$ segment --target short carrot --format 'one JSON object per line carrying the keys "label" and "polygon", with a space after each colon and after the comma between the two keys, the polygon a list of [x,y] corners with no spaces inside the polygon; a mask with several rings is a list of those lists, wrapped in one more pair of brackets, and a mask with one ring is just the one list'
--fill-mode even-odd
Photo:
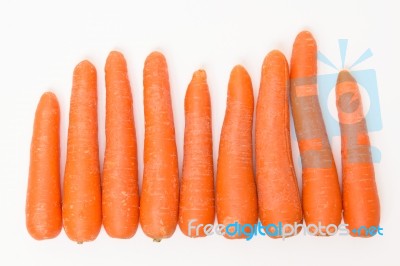
{"label": "short carrot", "polygon": [[206,236],[203,227],[196,231],[195,228],[201,225],[214,224],[215,215],[214,200],[214,176],[213,163],[211,109],[210,97],[207,82],[206,72],[203,70],[198,70],[193,75],[193,77],[187,89],[185,100],[185,122],[184,149],[183,170],[180,194],[179,211],[179,225],[182,232],[186,235],[192,237],[199,237]]}
{"label": "short carrot", "polygon": [[[256,109],[255,137],[256,155],[256,179],[258,199],[258,208],[261,223],[265,226],[271,224],[277,225],[280,223],[293,225],[302,223],[302,209],[297,180],[293,165],[290,135],[289,102],[289,76],[288,65],[285,56],[280,52],[275,50],[269,53],[264,60],[262,68],[260,89]],[[268,236],[279,236],[277,232],[268,232]]]}
{"label": "short carrot", "polygon": [[327,135],[318,99],[317,85],[316,81],[317,69],[317,46],[315,40],[310,32],[304,31],[299,33],[294,43],[293,48],[291,62],[291,71],[290,75],[291,81],[291,104],[294,123],[301,157],[302,165],[303,203],[303,211],[306,223],[316,225],[320,223],[322,231],[313,233],[320,235],[326,235],[334,230],[332,226],[328,232],[322,228],[332,224],[337,226],[341,221],[342,208],[341,195],[336,168],[329,141]]}
{"label": "short carrot", "polygon": [[64,178],[63,210],[63,223],[65,232],[70,239],[79,243],[94,240],[99,233],[102,221],[101,206],[101,194],[98,143],[97,102],[97,79],[95,67],[88,61],[82,61],[74,70],[72,90],[70,105],[67,150],[66,162]]}
{"label": "short carrot", "polygon": [[378,227],[380,219],[380,206],[375,177],[374,168],[370,151],[370,143],[365,119],[363,114],[362,101],[356,80],[351,75],[348,71],[341,71],[338,76],[336,88],[336,101],[341,132],[343,195],[344,220],[348,227],[351,235],[364,237],[372,235],[367,233],[365,228]]}
{"label": "short carrot", "polygon": [[140,224],[145,234],[157,241],[172,236],[176,228],[178,219],[179,197],[178,163],[174,124],[167,64],[164,56],[158,52],[153,52],[147,58],[145,62],[143,76],[144,94],[145,131],[144,154],[144,169],[142,191],[140,201]]}
{"label": "short carrot", "polygon": [[[228,93],[226,111],[220,138],[216,186],[216,206],[218,223],[225,226],[236,223],[241,225],[248,224],[252,225],[256,224],[258,219],[257,208],[257,197],[253,169],[252,146],[252,126],[254,106],[253,90],[250,77],[243,66],[238,65],[234,67],[231,73],[228,88]],[[246,238],[244,234],[227,229],[224,236],[231,239]]]}
{"label": "short carrot", "polygon": [[26,203],[26,226],[29,233],[34,239],[40,240],[54,238],[60,233],[62,226],[61,199],[60,178],[60,138],[59,134],[60,122],[60,114],[59,105],[56,97],[52,92],[47,92],[42,95],[36,110],[30,154],[30,162],[28,184]]}
{"label": "short carrot", "polygon": [[116,238],[131,238],[135,233],[137,229],[139,221],[139,200],[138,177],[137,151],[136,135],[133,112],[133,103],[131,89],[127,73],[127,65],[124,57],[120,52],[112,51],[107,58],[105,69],[106,93],[106,144],[103,171],[102,190],[102,210],[104,227],[109,236]]}

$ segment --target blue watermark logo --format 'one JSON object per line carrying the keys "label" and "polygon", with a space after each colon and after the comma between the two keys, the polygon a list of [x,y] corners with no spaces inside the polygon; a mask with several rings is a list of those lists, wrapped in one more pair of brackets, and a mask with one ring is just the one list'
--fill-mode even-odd
{"label": "blue watermark logo", "polygon": [[[338,73],[342,69],[347,65],[347,69],[357,81],[363,97],[364,113],[367,126],[369,132],[374,132],[382,130],[382,119],[381,115],[376,72],[374,69],[354,70],[354,68],[373,56],[371,49],[367,49],[352,63],[346,62],[348,41],[347,39],[339,39],[338,42],[341,61],[341,65],[339,66],[335,65],[331,60],[320,51],[318,51],[318,60],[325,65],[332,69],[332,73],[317,75],[318,95],[325,124],[328,136],[330,141],[335,137],[340,136],[340,128],[338,120],[336,107],[334,104],[330,105],[331,102],[336,102],[331,98],[335,98],[335,89]],[[378,164],[381,160],[381,152],[377,147],[371,146],[371,151],[373,162]],[[291,135],[295,138],[295,133]]]}

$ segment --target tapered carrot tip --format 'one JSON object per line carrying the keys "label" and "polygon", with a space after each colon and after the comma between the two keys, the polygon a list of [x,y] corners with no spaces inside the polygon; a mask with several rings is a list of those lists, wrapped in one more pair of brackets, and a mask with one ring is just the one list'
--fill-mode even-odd
{"label": "tapered carrot tip", "polygon": [[112,65],[114,62],[125,61],[125,59],[122,53],[118,51],[111,51],[108,56],[107,59],[107,60],[106,66]]}
{"label": "tapered carrot tip", "polygon": [[41,97],[40,102],[46,103],[47,104],[51,104],[58,103],[58,101],[56,95],[52,92],[48,92],[50,91],[43,93],[43,95]]}
{"label": "tapered carrot tip", "polygon": [[272,51],[268,53],[266,57],[264,59],[263,64],[263,68],[268,67],[270,66],[268,65],[274,64],[278,61],[279,62],[286,61],[286,58],[282,52],[278,50],[272,50]]}
{"label": "tapered carrot tip", "polygon": [[231,72],[228,91],[228,96],[229,100],[237,101],[241,101],[246,104],[251,105],[253,104],[253,92],[246,91],[244,88],[252,88],[251,80],[249,75],[246,69],[241,65],[236,65],[232,70]]}
{"label": "tapered carrot tip", "polygon": [[166,61],[165,57],[161,52],[155,51],[151,53],[150,53],[146,59],[146,60],[145,64],[150,62],[154,62],[156,64],[164,64]]}
{"label": "tapered carrot tip", "polygon": [[281,60],[282,59],[286,59],[282,52],[278,50],[273,50],[267,54],[266,59],[268,58],[273,59],[277,59]]}
{"label": "tapered carrot tip", "polygon": [[196,71],[195,71],[193,75],[192,81],[195,82],[204,82],[207,78],[207,76],[205,70],[201,69]]}
{"label": "tapered carrot tip", "polygon": [[313,36],[311,32],[307,31],[301,31],[297,36],[295,40],[295,44],[299,42],[303,42],[316,44],[315,38]]}
{"label": "tapered carrot tip", "polygon": [[91,73],[96,71],[95,67],[94,66],[90,61],[86,60],[82,61],[75,67],[74,72],[75,75],[83,75]]}
{"label": "tapered carrot tip", "polygon": [[341,70],[339,74],[338,73],[337,84],[344,82],[356,82],[356,81],[352,75],[351,75],[349,71],[345,70]]}

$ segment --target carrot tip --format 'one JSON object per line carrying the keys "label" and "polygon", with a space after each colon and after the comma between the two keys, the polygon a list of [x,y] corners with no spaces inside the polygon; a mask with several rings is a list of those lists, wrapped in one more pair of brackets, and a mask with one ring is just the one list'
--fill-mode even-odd
{"label": "carrot tip", "polygon": [[108,64],[109,64],[114,61],[125,61],[124,55],[121,52],[113,50],[113,51],[110,52],[107,58],[106,66]]}
{"label": "carrot tip", "polygon": [[49,91],[45,92],[42,94],[42,97],[56,98],[56,96],[53,92]]}
{"label": "carrot tip", "polygon": [[193,81],[203,81],[207,79],[206,71],[202,69],[198,69],[200,70],[195,71],[193,75]]}
{"label": "carrot tip", "polygon": [[237,64],[239,65],[235,65],[232,70],[232,73],[237,72],[246,72],[247,75],[247,71],[243,65]]}
{"label": "carrot tip", "polygon": [[284,57],[283,53],[279,50],[276,49],[271,51],[267,54],[267,57]]}
{"label": "carrot tip", "polygon": [[272,51],[268,53],[265,57],[263,62],[263,66],[266,66],[273,63],[274,63],[275,65],[276,61],[282,62],[286,62],[286,58],[284,54],[281,51],[277,50],[272,50]]}
{"label": "carrot tip", "polygon": [[109,56],[114,56],[123,57],[123,54],[120,52],[116,50],[112,50],[109,54],[108,56],[111,57]]}
{"label": "carrot tip", "polygon": [[58,105],[58,101],[56,95],[52,92],[48,91],[44,93],[43,93],[40,99],[40,104],[43,104],[48,105],[46,104],[53,105]]}
{"label": "carrot tip", "polygon": [[351,75],[349,71],[345,70],[343,70],[338,74],[337,83],[337,84],[348,81],[349,82],[356,82],[356,81],[352,75]]}
{"label": "carrot tip", "polygon": [[300,31],[302,32],[298,33],[297,37],[306,38],[311,38],[315,39],[314,38],[311,32],[306,30],[303,30],[305,31]]}
{"label": "carrot tip", "polygon": [[311,44],[316,46],[316,42],[314,37],[311,32],[307,31],[302,31],[297,35],[294,43],[295,45],[301,43],[304,45],[307,44],[307,45],[311,45]]}
{"label": "carrot tip", "polygon": [[84,72],[82,73],[94,72],[96,71],[95,66],[88,60],[83,60],[75,67],[74,72],[76,74],[81,72],[82,71]]}
{"label": "carrot tip", "polygon": [[159,60],[166,61],[165,57],[161,52],[157,51],[154,51],[150,53],[147,58],[146,61],[151,60]]}

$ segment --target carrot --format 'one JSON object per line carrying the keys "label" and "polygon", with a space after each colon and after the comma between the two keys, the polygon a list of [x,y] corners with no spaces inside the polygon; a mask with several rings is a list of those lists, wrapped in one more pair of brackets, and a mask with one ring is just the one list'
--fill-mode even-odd
{"label": "carrot", "polygon": [[302,165],[303,203],[303,211],[306,223],[316,225],[321,224],[321,231],[309,230],[318,235],[324,235],[333,231],[326,232],[323,227],[331,224],[338,225],[341,221],[342,206],[340,190],[336,168],[318,100],[318,96],[316,80],[317,70],[317,45],[311,33],[306,31],[299,33],[294,43],[291,61],[291,71],[290,75],[291,81],[291,102],[293,118],[301,157]]}
{"label": "carrot", "polygon": [[140,223],[145,234],[157,241],[172,236],[176,228],[178,218],[179,198],[178,164],[174,125],[167,65],[165,58],[160,52],[152,52],[145,61],[143,78],[144,88],[145,137],[144,150],[144,170],[142,192],[140,202],[141,210],[140,219]]}
{"label": "carrot", "polygon": [[[228,88],[227,106],[220,139],[216,186],[216,206],[218,223],[227,226],[236,222],[240,225],[249,224],[253,225],[257,223],[258,218],[257,209],[257,199],[255,182],[253,172],[252,143],[252,127],[254,104],[253,91],[250,77],[243,66],[238,65],[234,67],[231,73]],[[233,235],[234,231],[227,230],[224,236],[228,238],[245,238],[245,235],[237,233]]]}
{"label": "carrot", "polygon": [[79,243],[94,240],[99,233],[101,226],[102,219],[101,214],[101,196],[100,179],[98,141],[97,100],[97,83],[96,71],[93,65],[88,61],[82,61],[74,70],[70,107],[66,162],[64,179],[63,212],[63,219],[64,229],[67,235],[70,239]]}
{"label": "carrot", "polygon": [[59,105],[56,97],[52,92],[47,92],[42,95],[36,110],[30,154],[30,162],[28,184],[26,202],[26,226],[29,233],[34,239],[39,240],[54,238],[60,233],[62,226],[61,201],[60,176],[60,138],[59,134],[60,122],[60,114]]}
{"label": "carrot", "polygon": [[372,161],[370,150],[370,143],[365,119],[363,114],[362,101],[356,80],[351,75],[348,71],[341,71],[338,76],[336,88],[336,101],[341,131],[343,192],[344,220],[347,225],[351,235],[364,237],[372,235],[367,234],[365,230],[357,231],[363,226],[367,228],[372,226],[379,227],[380,215],[380,204],[375,180],[374,167]]}
{"label": "carrot", "polygon": [[[284,55],[279,51],[276,50],[269,53],[264,60],[262,68],[260,89],[256,109],[255,141],[256,149],[256,175],[258,198],[258,210],[261,222],[265,226],[269,224],[282,225],[289,224],[293,225],[302,223],[302,209],[296,175],[294,170],[290,140],[289,115],[289,77],[287,61]],[[267,235],[278,236],[277,232],[272,232]]]}
{"label": "carrot", "polygon": [[102,205],[103,221],[104,227],[109,236],[116,238],[131,238],[135,233],[137,229],[139,220],[139,200],[138,177],[136,134],[134,122],[132,96],[131,89],[127,73],[127,65],[124,57],[120,52],[112,51],[107,58],[105,69],[106,91],[106,143],[103,172],[102,189]]}
{"label": "carrot", "polygon": [[198,70],[193,74],[193,78],[188,87],[185,98],[185,125],[184,148],[183,173],[180,193],[179,214],[179,225],[182,232],[186,235],[192,237],[206,236],[204,229],[195,231],[193,229],[201,225],[214,224],[215,215],[214,204],[214,179],[212,147],[211,105],[205,70]]}

